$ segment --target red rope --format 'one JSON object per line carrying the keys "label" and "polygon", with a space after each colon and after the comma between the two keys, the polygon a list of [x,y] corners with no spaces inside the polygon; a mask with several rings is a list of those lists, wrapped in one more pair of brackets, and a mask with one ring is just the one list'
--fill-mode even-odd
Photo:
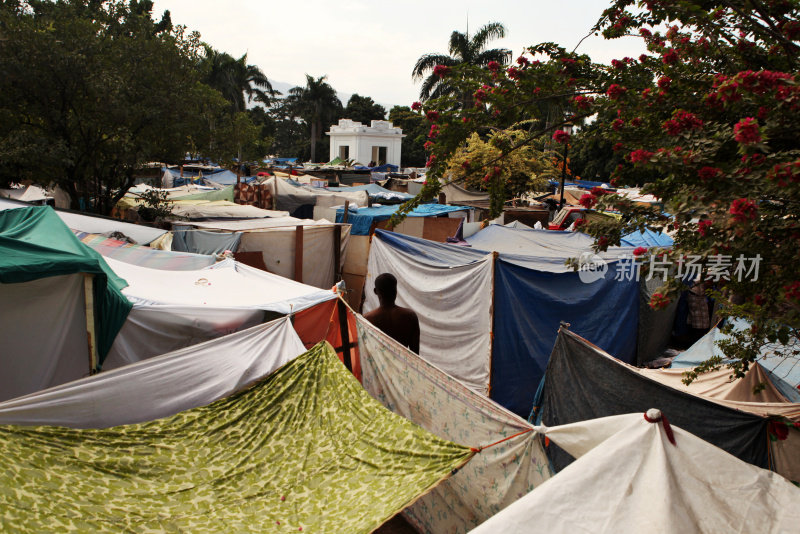
{"label": "red rope", "polygon": [[480,452],[485,449],[491,447],[498,445],[513,438],[533,431],[532,427],[531,429],[527,429],[505,438],[490,444],[476,448],[472,447],[469,449],[473,452]]}
{"label": "red rope", "polygon": [[658,417],[652,419],[648,417],[647,413],[644,413],[644,418],[647,422],[652,423],[656,423],[661,422],[663,426],[669,440],[673,445],[677,445],[670,425],[666,416],[660,413]]}

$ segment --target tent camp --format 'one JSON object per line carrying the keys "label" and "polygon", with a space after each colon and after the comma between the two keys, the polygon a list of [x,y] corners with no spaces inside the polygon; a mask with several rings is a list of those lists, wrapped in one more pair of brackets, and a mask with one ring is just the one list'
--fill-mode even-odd
{"label": "tent camp", "polygon": [[[350,209],[347,216],[347,222],[353,226],[352,235],[370,235],[374,224],[388,220],[398,211],[399,206],[379,206]],[[421,204],[408,213],[408,217],[416,218],[445,217],[463,218],[467,216],[469,210],[465,207],[434,204]],[[344,207],[336,210],[336,222],[344,222]]]}
{"label": "tent camp", "polygon": [[123,262],[156,269],[175,270],[197,270],[213,265],[217,261],[215,256],[204,254],[196,254],[184,252],[173,252],[130,243],[101,235],[75,231],[76,236],[85,244],[104,256]]}
{"label": "tent camp", "polygon": [[[164,188],[171,188],[194,184],[204,184],[206,180],[210,180],[217,184],[226,186],[235,184],[237,183],[237,174],[229,170],[216,167],[205,167],[198,170],[194,170],[174,168],[162,168],[162,175],[161,186]],[[255,180],[256,176],[240,176],[238,180],[245,184]]]}
{"label": "tent camp", "polygon": [[51,207],[26,207],[0,211],[0,330],[3,348],[0,352],[1,379],[0,400],[16,397],[89,374],[99,368],[106,357],[118,332],[126,320],[131,304],[121,292],[126,282],[114,273],[98,253],[81,243]]}
{"label": "tent camp", "polygon": [[[675,372],[644,370],[627,365],[570,331],[561,328],[548,365],[541,396],[538,419],[547,425],[559,425],[647,409],[641,406],[655,407],[666,413],[674,423],[746,462],[760,467],[772,469],[790,478],[796,478],[798,450],[790,450],[796,446],[795,434],[790,434],[791,440],[779,439],[780,429],[776,427],[775,418],[787,431],[784,420],[795,421],[800,419],[800,404],[770,402],[779,399],[777,390],[768,390],[761,400],[751,392],[747,398],[745,385],[725,384],[726,375],[708,378],[691,387],[677,386]],[[562,469],[572,460],[556,448],[549,453],[556,469]]]}
{"label": "tent camp", "polygon": [[[177,232],[197,229],[209,233],[201,235],[205,246],[221,247],[220,241],[236,239],[234,234],[240,234],[239,243],[233,251],[237,260],[273,273],[320,288],[330,288],[336,281],[336,275],[341,271],[350,238],[350,226],[321,221],[287,217],[233,221],[194,221],[174,225]],[[209,252],[209,248],[195,248],[199,242],[199,238],[194,238],[195,246],[186,246],[189,252]],[[209,232],[217,232],[216,236]]]}
{"label": "tent camp", "polygon": [[800,489],[773,473],[745,463],[678,426],[668,427],[659,410],[649,410],[646,414],[632,413],[571,424],[538,428],[545,436],[577,458],[576,462],[471,532],[475,534],[526,534],[534,530],[551,533],[595,532],[635,534],[649,532],[682,534],[687,533],[755,532],[786,533],[795,531],[800,520]]}
{"label": "tent camp", "polygon": [[276,202],[276,209],[285,210],[296,217],[318,219],[323,218],[327,215],[326,208],[343,205],[347,202],[353,205],[364,206],[369,205],[369,196],[367,192],[362,190],[351,190],[347,188],[341,191],[324,188],[317,188],[275,176],[265,180],[264,184],[270,187]]}
{"label": "tent camp", "polygon": [[[575,272],[565,269],[564,260],[579,250],[578,246],[562,251],[540,247],[531,255],[523,256],[517,253],[493,253],[489,250],[437,243],[377,230],[370,251],[364,310],[369,311],[379,305],[373,291],[375,276],[385,272],[393,273],[398,280],[398,304],[415,309],[420,319],[421,339],[420,356],[482,393],[487,393],[501,405],[524,417],[529,415],[537,387],[543,375],[560,322],[565,321],[595,343],[612,351],[627,362],[635,361],[638,332],[638,283],[634,280],[615,280],[622,267],[609,256],[603,262],[587,263],[585,270]],[[578,241],[581,235],[547,232]],[[535,232],[505,228],[507,232]]]}
{"label": "tent camp", "polygon": [[330,288],[325,290],[303,284],[229,260],[217,263],[205,269],[176,271],[152,269],[105,258],[113,271],[129,283],[122,293],[134,305],[115,340],[103,368],[111,369],[244,329],[281,315],[298,312],[335,299],[337,295]]}
{"label": "tent camp", "polygon": [[0,492],[0,514],[7,529],[36,532],[77,531],[159,531],[210,532],[284,531],[369,533],[452,473],[473,456],[471,449],[436,437],[385,408],[369,396],[335,356],[329,344],[323,342],[248,388],[246,382],[231,396],[159,420],[105,429],[78,429],[50,426],[0,426],[0,485],[13,491]]}
{"label": "tent camp", "polygon": [[364,388],[387,408],[417,424],[441,438],[472,446],[480,451],[463,468],[404,511],[404,516],[422,532],[438,532],[457,533],[466,532],[541,484],[550,477],[550,468],[540,440],[530,424],[425,361],[358,316],[357,320]]}

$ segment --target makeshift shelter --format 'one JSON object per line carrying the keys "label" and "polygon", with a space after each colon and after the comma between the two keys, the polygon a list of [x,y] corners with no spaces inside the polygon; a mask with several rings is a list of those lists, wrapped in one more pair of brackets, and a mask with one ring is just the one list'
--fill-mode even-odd
{"label": "makeshift shelter", "polygon": [[176,270],[195,270],[205,268],[217,262],[215,256],[182,252],[172,252],[129,243],[125,241],[96,234],[74,231],[77,237],[85,244],[104,256],[119,261],[153,269]]}
{"label": "makeshift shelter", "polygon": [[646,414],[636,413],[607,417],[573,424],[536,428],[546,436],[578,459],[547,482],[478,527],[472,534],[527,534],[533,530],[551,533],[595,532],[632,533],[657,532],[667,534],[737,532],[793,532],[800,521],[800,489],[773,473],[745,463],[678,426],[668,426],[659,410],[649,410]]}
{"label": "makeshift shelter", "polygon": [[105,358],[132,305],[121,292],[127,283],[114,273],[99,254],[81,243],[50,206],[0,210],[0,338],[3,342],[0,358],[1,379],[0,400],[19,396],[86,375],[98,369]]}
{"label": "makeshift shelter", "polygon": [[331,192],[348,193],[363,191],[368,193],[370,201],[380,203],[400,203],[415,198],[411,194],[388,190],[375,183],[351,186],[349,187],[328,187],[324,189]]}
{"label": "makeshift shelter", "polygon": [[55,200],[52,195],[42,188],[34,185],[28,185],[6,189],[0,188],[0,198],[6,198],[34,204],[44,204]]}
{"label": "makeshift shelter", "polygon": [[214,403],[150,422],[106,429],[71,429],[60,427],[0,427],[0,484],[15,491],[0,493],[0,508],[6,527],[37,532],[71,529],[82,531],[169,531],[216,532],[268,530],[369,533],[472,458],[471,449],[440,439],[399,416],[391,413],[369,396],[335,357],[329,344],[323,343],[293,360],[255,385]]}
{"label": "makeshift shelter", "polygon": [[369,193],[362,190],[345,190],[341,191],[312,187],[275,176],[266,180],[264,184],[272,188],[273,193],[276,203],[276,209],[285,210],[291,214],[297,216],[306,215],[302,218],[312,218],[316,219],[323,218],[325,214],[322,210],[336,206],[341,206],[347,202],[355,206],[367,206],[369,202]]}
{"label": "makeshift shelter", "polygon": [[[535,392],[544,372],[560,322],[565,321],[599,345],[608,348],[630,363],[635,358],[638,329],[638,283],[634,280],[616,280],[620,267],[610,252],[602,262],[587,262],[581,272],[568,271],[563,262],[579,249],[549,252],[543,247],[529,256],[493,252],[455,245],[442,244],[377,230],[370,251],[364,310],[369,311],[379,305],[373,291],[375,276],[385,272],[393,273],[398,280],[398,304],[415,310],[419,317],[421,333],[420,356],[482,393],[487,393],[501,405],[524,417],[529,415]],[[577,234],[560,234],[573,240],[584,239]],[[523,231],[492,226],[510,232]]]}
{"label": "makeshift shelter", "polygon": [[[161,184],[163,188],[171,188],[194,184],[204,184],[206,180],[210,180],[217,184],[226,186],[236,184],[237,180],[237,174],[229,170],[216,167],[207,167],[202,169],[196,170],[169,168],[162,168],[162,179]],[[238,181],[244,183],[248,183],[255,180],[256,176],[239,176]]]}
{"label": "makeshift shelter", "polygon": [[[560,329],[547,369],[542,392],[538,419],[548,426],[561,425],[643,410],[653,407],[660,409],[677,425],[744,461],[760,467],[771,467],[769,460],[768,420],[762,416],[738,410],[660,383],[641,373],[639,369],[625,364],[569,330]],[[562,469],[572,460],[557,448],[549,453],[557,470]]]}
{"label": "makeshift shelter", "polygon": [[[337,273],[341,272],[350,237],[350,226],[289,217],[235,221],[193,221],[189,223],[193,228],[220,233],[218,239],[232,238],[233,233],[241,233],[239,244],[233,251],[237,260],[278,275],[321,288],[330,288],[337,280]],[[196,252],[202,249],[193,248],[190,252]],[[185,228],[185,224],[181,222],[180,228]]]}
{"label": "makeshift shelter", "polygon": [[132,364],[0,403],[0,424],[30,425],[50,425],[74,428],[104,428],[155,420],[210,403],[230,395],[265,377],[307,350],[293,328],[289,316],[248,329]]}
{"label": "makeshift shelter", "polygon": [[192,271],[173,271],[150,269],[106,258],[115,273],[127,280],[129,285],[123,292],[133,306],[110,351],[103,369],[110,369],[209,340],[262,323],[277,316],[297,312],[336,298],[336,294],[330,289],[324,290],[300,283],[229,260],[217,263],[205,269]]}
{"label": "makeshift shelter", "polygon": [[550,469],[541,441],[531,425],[422,359],[358,316],[357,320],[363,387],[385,406],[441,438],[469,445],[479,450],[472,460],[450,478],[422,497],[404,512],[405,517],[421,532],[438,532],[459,533],[468,531],[504,508],[529,491],[539,486],[550,477]]}
{"label": "makeshift shelter", "polygon": [[[373,225],[379,222],[388,220],[398,211],[399,206],[378,206],[361,208],[349,210],[346,223],[352,224],[352,235],[370,235]],[[419,218],[436,217],[443,216],[461,218],[466,217],[468,210],[463,207],[435,204],[421,204],[408,213],[408,217]],[[344,208],[339,208],[336,212],[336,222],[344,222]]]}

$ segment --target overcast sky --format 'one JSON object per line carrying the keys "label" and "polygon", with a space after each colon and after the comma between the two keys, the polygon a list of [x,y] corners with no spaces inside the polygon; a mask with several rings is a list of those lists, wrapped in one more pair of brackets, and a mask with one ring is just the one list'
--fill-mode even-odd
{"label": "overcast sky", "polygon": [[[452,30],[473,32],[486,22],[502,22],[507,28],[507,38],[491,42],[491,46],[511,48],[515,59],[526,46],[551,40],[571,50],[586,35],[610,2],[606,0],[482,0],[394,0],[283,0],[279,2],[264,0],[155,0],[154,17],[158,19],[164,10],[170,10],[173,22],[199,32],[205,42],[238,58],[247,52],[249,63],[259,66],[270,79],[294,85],[304,84],[305,72],[316,77],[327,74],[329,83],[339,92],[369,96],[385,106],[409,105],[418,98],[419,83],[411,80],[412,66],[423,53],[447,53],[447,43]],[[639,39],[626,38],[609,41],[593,36],[585,40],[577,51],[589,54],[593,60],[606,63],[624,56],[638,57],[645,49]]]}

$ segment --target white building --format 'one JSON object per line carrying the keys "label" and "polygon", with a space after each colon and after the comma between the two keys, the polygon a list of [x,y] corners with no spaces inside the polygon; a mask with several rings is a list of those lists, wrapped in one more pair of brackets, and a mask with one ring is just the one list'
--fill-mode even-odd
{"label": "white building", "polygon": [[358,164],[367,165],[372,161],[376,165],[391,164],[400,166],[401,156],[401,147],[403,135],[401,128],[394,127],[390,121],[372,120],[370,126],[348,119],[340,119],[338,125],[332,125],[328,134],[330,138],[330,160],[337,158],[344,160],[355,160]]}

